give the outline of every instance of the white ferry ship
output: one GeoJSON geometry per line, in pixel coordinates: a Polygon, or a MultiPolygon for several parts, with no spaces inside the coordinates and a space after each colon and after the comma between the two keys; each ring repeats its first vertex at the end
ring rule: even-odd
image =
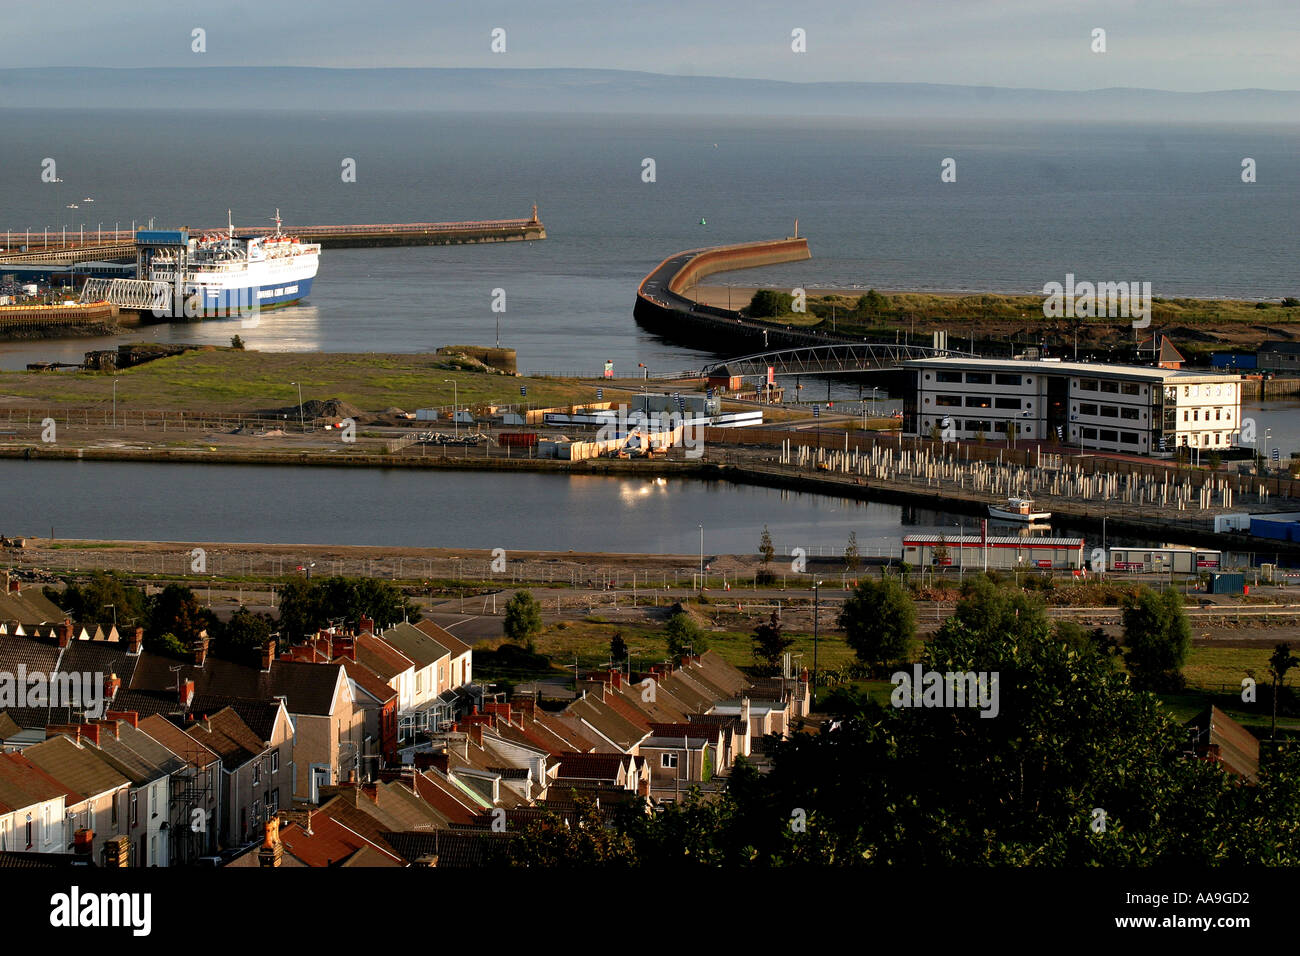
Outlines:
{"type": "Polygon", "coordinates": [[[238,238],[228,212],[228,232],[184,237],[182,248],[163,246],[152,248],[137,274],[138,278],[176,284],[178,267],[185,269],[182,279],[185,298],[197,297],[197,305],[205,315],[255,307],[260,309],[287,304],[302,299],[309,294],[319,264],[320,244],[303,242],[281,231],[282,221],[277,208],[275,233],[264,237],[238,238]]]}

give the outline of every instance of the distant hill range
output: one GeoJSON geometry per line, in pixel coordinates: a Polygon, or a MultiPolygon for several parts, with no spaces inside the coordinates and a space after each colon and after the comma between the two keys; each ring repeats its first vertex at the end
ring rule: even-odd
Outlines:
{"type": "Polygon", "coordinates": [[[819,116],[909,119],[921,118],[1247,122],[1292,123],[1300,120],[1300,92],[1251,89],[1190,93],[1128,88],[1069,91],[906,83],[802,83],[709,76],[676,76],[630,71],[582,69],[353,69],[215,67],[207,68],[57,68],[0,70],[0,103],[13,108],[233,109],[450,111],[611,112],[819,116]]]}

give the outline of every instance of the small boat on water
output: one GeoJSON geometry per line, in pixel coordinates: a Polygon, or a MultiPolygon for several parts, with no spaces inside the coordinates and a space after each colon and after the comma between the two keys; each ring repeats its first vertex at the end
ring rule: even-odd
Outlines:
{"type": "Polygon", "coordinates": [[[1005,508],[989,504],[988,509],[990,517],[1001,520],[1026,523],[1041,522],[1049,521],[1052,516],[1051,512],[1035,511],[1033,499],[1026,497],[1009,497],[1005,508]]]}

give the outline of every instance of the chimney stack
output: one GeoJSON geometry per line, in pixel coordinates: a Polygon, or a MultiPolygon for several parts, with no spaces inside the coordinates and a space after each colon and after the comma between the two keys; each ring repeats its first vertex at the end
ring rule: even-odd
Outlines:
{"type": "Polygon", "coordinates": [[[195,682],[191,679],[187,679],[181,683],[179,691],[179,701],[182,706],[186,708],[190,707],[193,701],[195,694],[195,682]]]}
{"type": "Polygon", "coordinates": [[[194,660],[194,666],[201,669],[204,667],[208,649],[208,638],[205,633],[195,641],[193,646],[194,660]]]}
{"type": "Polygon", "coordinates": [[[107,718],[113,720],[123,720],[130,724],[133,728],[138,728],[138,712],[134,711],[117,711],[109,710],[106,715],[107,718]]]}
{"type": "Polygon", "coordinates": [[[105,679],[104,693],[107,702],[110,703],[115,697],[121,685],[121,679],[114,673],[110,673],[105,679]]]}
{"type": "Polygon", "coordinates": [[[266,822],[264,826],[264,841],[258,853],[259,867],[281,867],[283,848],[279,838],[279,831],[280,821],[278,816],[266,822]]]}
{"type": "Polygon", "coordinates": [[[136,625],[133,629],[130,640],[129,654],[134,656],[140,654],[142,650],[144,627],[136,625]]]}
{"type": "Polygon", "coordinates": [[[74,855],[78,858],[88,860],[92,858],[93,842],[95,834],[93,830],[86,828],[78,828],[74,834],[74,855]]]}
{"type": "Polygon", "coordinates": [[[270,639],[263,648],[261,672],[269,672],[275,657],[277,647],[277,643],[275,639],[270,639]]]}
{"type": "Polygon", "coordinates": [[[84,723],[80,725],[81,736],[92,744],[98,746],[101,738],[100,731],[100,725],[96,723],[84,723]]]}
{"type": "Polygon", "coordinates": [[[362,634],[374,634],[374,621],[367,616],[363,614],[360,618],[358,625],[358,632],[362,634]]]}
{"type": "Polygon", "coordinates": [[[66,618],[58,627],[58,647],[63,648],[68,647],[73,635],[73,626],[71,620],[66,618]]]}
{"type": "Polygon", "coordinates": [[[46,740],[62,735],[68,736],[75,743],[80,744],[81,730],[80,725],[76,724],[53,724],[46,727],[46,740]]]}

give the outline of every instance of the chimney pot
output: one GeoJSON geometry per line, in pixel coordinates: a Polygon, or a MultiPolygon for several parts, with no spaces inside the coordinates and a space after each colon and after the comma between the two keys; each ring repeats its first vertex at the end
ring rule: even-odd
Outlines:
{"type": "Polygon", "coordinates": [[[130,641],[129,654],[134,655],[140,654],[142,649],[143,637],[144,630],[143,626],[136,626],[133,630],[130,641]]]}
{"type": "Polygon", "coordinates": [[[192,704],[195,694],[195,682],[191,679],[187,679],[181,683],[179,697],[181,705],[187,708],[192,704]]]}
{"type": "Polygon", "coordinates": [[[206,635],[201,635],[194,643],[193,651],[194,655],[194,665],[198,668],[204,668],[206,657],[208,650],[208,639],[206,635]]]}
{"type": "Polygon", "coordinates": [[[277,648],[277,642],[273,639],[267,642],[263,649],[262,658],[262,666],[261,668],[263,672],[269,672],[275,657],[275,653],[277,648]]]}
{"type": "Polygon", "coordinates": [[[71,620],[66,618],[58,627],[58,646],[61,648],[67,648],[73,636],[73,626],[71,620]]]}

